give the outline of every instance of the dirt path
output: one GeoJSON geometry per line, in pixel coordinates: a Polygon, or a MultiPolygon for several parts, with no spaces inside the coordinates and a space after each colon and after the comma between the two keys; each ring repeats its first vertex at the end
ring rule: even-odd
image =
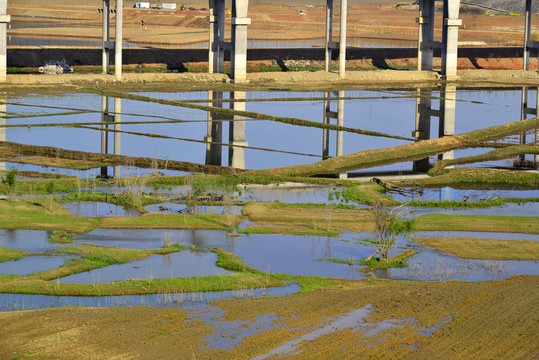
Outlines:
{"type": "Polygon", "coordinates": [[[218,302],[214,304],[226,312],[213,316],[219,318],[218,326],[234,325],[223,333],[203,318],[203,313],[172,309],[141,307],[119,308],[66,308],[5,313],[0,313],[0,358],[109,359],[207,359],[244,359],[264,354],[292,340],[311,337],[343,314],[372,304],[373,311],[364,319],[372,325],[357,331],[344,327],[304,343],[282,358],[307,359],[356,358],[360,353],[362,358],[456,359],[484,359],[497,358],[528,359],[539,353],[539,326],[534,314],[539,312],[539,276],[522,276],[503,281],[478,283],[453,282],[441,283],[415,283],[384,281],[343,282],[343,289],[274,298],[218,302]],[[232,344],[237,340],[237,346],[231,350],[201,349],[204,344],[218,344],[221,338],[232,344]],[[273,329],[268,325],[256,331],[254,323],[265,315],[275,320],[273,329]],[[377,333],[372,330],[384,321],[387,328],[377,333]],[[441,328],[431,336],[420,335],[437,328],[441,328]],[[245,338],[242,329],[256,334],[245,338]],[[230,321],[247,321],[232,325],[230,321]]]}

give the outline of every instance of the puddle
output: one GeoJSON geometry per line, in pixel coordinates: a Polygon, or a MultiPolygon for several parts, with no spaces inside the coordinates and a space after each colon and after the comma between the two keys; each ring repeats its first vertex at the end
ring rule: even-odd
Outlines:
{"type": "Polygon", "coordinates": [[[155,279],[185,277],[193,277],[217,275],[229,274],[231,272],[214,265],[217,260],[217,255],[213,253],[197,253],[189,251],[182,251],[180,252],[163,255],[152,255],[146,259],[119,264],[112,265],[87,272],[72,275],[58,279],[59,282],[66,283],[104,283],[134,279],[155,279]]]}
{"type": "Polygon", "coordinates": [[[135,306],[148,306],[172,308],[177,307],[185,307],[194,306],[217,300],[230,299],[242,299],[271,296],[284,296],[299,291],[299,285],[294,284],[289,286],[281,287],[238,290],[230,291],[208,292],[192,292],[144,295],[107,296],[97,297],[75,296],[59,296],[39,295],[17,294],[0,294],[0,311],[36,310],[69,306],[102,307],[135,306]]]}
{"type": "Polygon", "coordinates": [[[201,230],[173,230],[151,229],[97,229],[93,231],[85,234],[77,234],[74,240],[76,242],[94,244],[102,246],[123,248],[142,249],[150,249],[163,248],[165,239],[172,244],[176,244],[183,245],[188,247],[194,245],[202,250],[207,250],[213,247],[226,244],[234,241],[234,237],[229,237],[227,231],[201,230]]]}
{"type": "Polygon", "coordinates": [[[41,256],[29,256],[16,260],[4,262],[0,262],[0,274],[7,275],[16,275],[25,276],[40,272],[57,268],[65,264],[66,258],[58,256],[51,257],[41,256]]]}
{"type": "Polygon", "coordinates": [[[0,229],[0,248],[6,248],[24,250],[35,253],[46,252],[55,248],[56,244],[52,244],[47,240],[55,233],[52,231],[30,230],[18,230],[0,229]]]}
{"type": "MultiPolygon", "coordinates": [[[[164,203],[148,205],[144,208],[149,212],[170,213],[185,213],[189,212],[188,206],[184,204],[171,203],[167,202],[168,203],[164,203]]],[[[197,206],[197,213],[208,214],[230,214],[237,215],[241,216],[242,206],[232,206],[228,207],[220,206],[200,205],[202,206],[197,206]]]]}
{"type": "MultiPolygon", "coordinates": [[[[405,202],[413,200],[420,201],[438,201],[442,200],[465,201],[473,202],[482,201],[486,199],[505,198],[511,197],[520,198],[539,198],[539,190],[510,190],[504,189],[488,190],[466,189],[455,189],[447,187],[445,188],[425,188],[418,192],[413,192],[407,195],[399,194],[390,194],[394,199],[400,202],[405,202]]],[[[526,205],[533,206],[537,206],[532,203],[521,204],[521,205],[508,203],[507,206],[522,206],[526,205]]]]}
{"type": "Polygon", "coordinates": [[[403,268],[392,268],[373,271],[373,274],[378,278],[397,280],[418,281],[448,281],[452,280],[471,281],[479,281],[500,280],[515,275],[539,275],[539,268],[536,261],[492,260],[462,259],[450,254],[439,252],[430,248],[419,248],[420,252],[412,257],[408,262],[408,266],[403,268]]]}
{"type": "Polygon", "coordinates": [[[120,216],[139,216],[140,213],[132,209],[127,209],[121,206],[116,205],[103,202],[83,201],[79,202],[71,202],[60,204],[65,208],[73,214],[73,215],[85,217],[97,217],[120,216]]]}

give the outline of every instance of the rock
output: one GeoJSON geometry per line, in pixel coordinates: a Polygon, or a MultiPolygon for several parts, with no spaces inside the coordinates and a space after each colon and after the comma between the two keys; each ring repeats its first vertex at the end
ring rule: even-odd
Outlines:
{"type": "Polygon", "coordinates": [[[65,59],[61,59],[63,60],[52,60],[46,61],[42,67],[39,67],[39,71],[40,73],[49,74],[57,74],[72,73],[73,69],[68,65],[65,59]]]}

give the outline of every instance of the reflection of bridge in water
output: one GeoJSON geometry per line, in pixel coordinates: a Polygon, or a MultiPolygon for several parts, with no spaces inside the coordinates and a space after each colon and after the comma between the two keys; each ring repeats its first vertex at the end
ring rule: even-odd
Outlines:
{"type": "MultiPolygon", "coordinates": [[[[247,65],[247,27],[252,23],[248,15],[248,0],[231,0],[230,41],[225,41],[225,18],[226,0],[208,0],[209,8],[209,40],[208,67],[210,73],[224,73],[224,52],[229,51],[231,65],[230,76],[234,82],[245,82],[247,65]]],[[[462,22],[459,18],[460,0],[443,0],[443,7],[442,37],[441,41],[434,41],[435,21],[435,0],[419,0],[418,22],[418,70],[433,71],[432,66],[435,49],[441,49],[441,74],[448,80],[456,79],[457,71],[458,33],[462,22]]],[[[110,64],[110,51],[115,50],[115,77],[121,80],[123,59],[122,55],[123,39],[123,0],[116,0],[116,8],[112,9],[109,0],[102,0],[102,61],[103,73],[108,73],[110,64]],[[110,12],[115,12],[115,41],[111,41],[110,32],[110,12]]],[[[345,77],[345,66],[347,42],[347,0],[340,0],[339,29],[338,41],[334,41],[333,30],[334,0],[326,0],[325,55],[325,69],[329,72],[332,58],[338,53],[340,77],[345,77]]],[[[523,56],[524,69],[529,70],[529,59],[531,50],[538,51],[539,42],[531,40],[532,0],[525,0],[523,56]]],[[[7,0],[0,0],[0,82],[6,82],[6,45],[7,25],[10,21],[10,16],[6,15],[7,7],[7,0]]]]}

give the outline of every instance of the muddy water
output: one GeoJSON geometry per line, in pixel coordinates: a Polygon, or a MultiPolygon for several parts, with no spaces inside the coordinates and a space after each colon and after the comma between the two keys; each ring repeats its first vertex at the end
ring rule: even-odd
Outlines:
{"type": "Polygon", "coordinates": [[[116,205],[102,202],[97,202],[84,201],[80,202],[72,202],[61,204],[74,215],[78,216],[91,217],[125,216],[137,216],[141,214],[136,211],[131,209],[127,209],[121,206],[116,205]]]}
{"type": "Polygon", "coordinates": [[[127,280],[132,279],[149,279],[205,276],[230,274],[230,272],[216,266],[217,255],[212,253],[196,253],[188,251],[164,255],[153,255],[146,259],[120,264],[112,265],[102,268],[61,278],[57,281],[67,283],[102,283],[127,280]]]}
{"type": "Polygon", "coordinates": [[[297,285],[293,284],[288,286],[280,287],[253,289],[248,289],[231,291],[178,293],[143,295],[109,296],[94,297],[76,296],[58,296],[38,295],[16,294],[0,294],[0,312],[6,311],[33,310],[69,306],[104,307],[133,306],[181,307],[186,308],[192,307],[197,308],[202,304],[216,300],[229,299],[242,299],[266,296],[283,296],[296,292],[301,288],[297,285]]]}
{"type": "MultiPolygon", "coordinates": [[[[160,139],[131,134],[121,134],[121,153],[125,155],[153,157],[206,163],[206,145],[197,141],[208,136],[208,113],[200,110],[128,100],[122,100],[122,121],[154,122],[139,124],[123,124],[120,130],[167,135],[184,139],[160,139]],[[182,120],[187,122],[160,124],[157,120],[182,120]]],[[[67,108],[93,111],[85,114],[55,115],[44,117],[8,119],[7,124],[28,124],[37,126],[18,128],[8,128],[6,136],[8,141],[39,145],[57,146],[70,149],[94,152],[101,152],[101,134],[96,124],[94,130],[69,127],[36,127],[42,123],[60,123],[101,122],[101,96],[85,94],[67,94],[63,96],[37,96],[31,95],[9,99],[7,109],[9,113],[24,115],[37,114],[52,114],[65,112],[67,108]],[[55,106],[63,109],[51,109],[42,106],[55,106]],[[36,105],[31,107],[21,105],[36,105]]],[[[322,129],[295,126],[271,121],[246,119],[245,124],[245,138],[240,135],[237,141],[245,141],[250,146],[263,149],[245,149],[245,167],[253,169],[266,168],[313,162],[322,159],[324,135],[322,129]]],[[[380,132],[409,138],[415,128],[416,104],[415,92],[389,91],[345,91],[344,96],[362,98],[346,100],[342,109],[345,126],[380,132]]],[[[457,134],[490,126],[520,120],[521,90],[502,91],[456,91],[456,116],[454,133],[457,134]]],[[[278,116],[293,117],[322,122],[325,111],[324,101],[311,98],[328,96],[335,97],[338,93],[310,92],[258,92],[246,92],[245,110],[278,116]],[[306,99],[300,101],[293,98],[306,99]]],[[[364,150],[400,145],[408,141],[387,138],[345,133],[342,144],[344,154],[364,150]]],[[[192,92],[188,93],[142,93],[147,96],[176,100],[208,100],[209,92],[192,92]]],[[[376,171],[411,171],[411,162],[379,167],[376,171]]],[[[329,131],[328,155],[334,157],[337,145],[337,135],[335,131],[329,131]]],[[[454,152],[456,157],[473,155],[484,150],[473,149],[454,152]]],[[[477,166],[509,166],[513,161],[498,161],[479,164],[477,166]]],[[[438,136],[437,120],[432,120],[429,136],[433,138],[438,136]]],[[[228,165],[228,147],[222,147],[221,164],[228,165]]],[[[229,137],[228,126],[223,126],[221,137],[225,143],[229,137]]],[[[113,152],[113,137],[111,133],[107,151],[113,152]]],[[[432,99],[432,108],[440,107],[440,99],[432,99]]],[[[228,92],[213,95],[229,99],[232,95],[228,92]]],[[[337,100],[332,100],[331,111],[337,111],[337,100]]],[[[426,95],[439,96],[440,91],[432,91],[426,95]]],[[[526,141],[533,141],[534,135],[529,134],[526,141]]],[[[137,170],[123,169],[124,174],[137,170]]],[[[230,107],[231,103],[222,103],[222,107],[230,107]]],[[[108,110],[113,111],[112,98],[108,110]]],[[[510,140],[518,143],[518,136],[510,140]]],[[[36,169],[30,165],[21,168],[36,169]]],[[[96,170],[87,176],[97,175],[96,170]]],[[[530,99],[529,106],[535,106],[530,99]]]]}

